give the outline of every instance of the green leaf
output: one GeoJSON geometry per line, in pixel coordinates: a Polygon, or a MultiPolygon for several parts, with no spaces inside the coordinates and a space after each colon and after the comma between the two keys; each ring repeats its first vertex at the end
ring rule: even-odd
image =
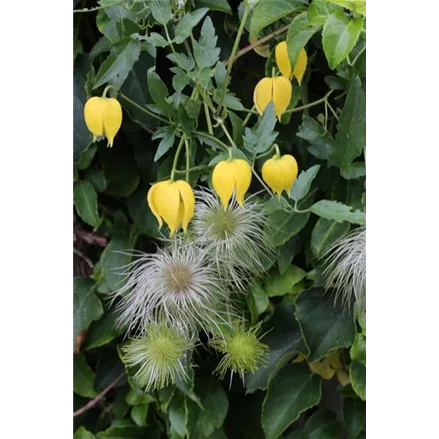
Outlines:
{"type": "Polygon", "coordinates": [[[124,331],[117,327],[115,322],[116,316],[114,310],[110,310],[100,319],[92,323],[91,324],[87,332],[87,336],[85,341],[82,346],[83,350],[87,350],[105,345],[111,341],[116,337],[122,334],[124,331]]]}
{"type": "Polygon", "coordinates": [[[92,166],[86,170],[84,176],[87,181],[91,183],[97,192],[102,192],[106,189],[107,185],[107,183],[105,179],[105,175],[102,169],[101,169],[96,166],[92,166]]]}
{"type": "Polygon", "coordinates": [[[73,439],[95,439],[95,436],[84,428],[83,426],[82,426],[78,428],[75,433],[73,439]]]}
{"type": "Polygon", "coordinates": [[[210,10],[214,10],[224,12],[230,15],[232,15],[232,10],[227,0],[195,0],[195,3],[196,7],[206,7],[210,9],[210,10]]]}
{"type": "Polygon", "coordinates": [[[142,390],[138,388],[130,388],[130,389],[126,395],[125,398],[126,403],[132,406],[139,405],[147,405],[152,402],[155,402],[155,398],[142,390]]]}
{"type": "Polygon", "coordinates": [[[357,395],[364,401],[366,400],[366,367],[358,361],[353,360],[349,367],[349,374],[352,387],[357,395]]]}
{"type": "Polygon", "coordinates": [[[227,108],[238,111],[243,111],[244,107],[240,100],[232,93],[227,93],[225,96],[224,100],[224,104],[227,108]]]}
{"type": "Polygon", "coordinates": [[[360,399],[356,398],[344,398],[343,403],[343,418],[346,429],[350,439],[357,439],[366,423],[366,403],[360,399]]]}
{"type": "Polygon", "coordinates": [[[318,25],[323,26],[330,14],[334,9],[330,3],[328,6],[327,1],[329,0],[313,0],[308,9],[308,17],[310,25],[318,25]]]}
{"type": "Polygon", "coordinates": [[[155,32],[151,32],[148,37],[140,36],[142,35],[136,36],[138,39],[147,41],[155,47],[166,47],[170,44],[169,43],[162,35],[155,32]]]}
{"type": "Polygon", "coordinates": [[[299,267],[294,265],[290,265],[283,274],[277,274],[273,276],[265,278],[264,284],[264,288],[267,293],[268,297],[282,296],[290,292],[293,286],[300,282],[306,276],[306,272],[299,267]]]}
{"type": "Polygon", "coordinates": [[[295,17],[292,21],[287,34],[286,39],[288,50],[288,55],[291,65],[296,65],[300,51],[304,48],[310,39],[322,27],[319,25],[310,25],[307,12],[302,12],[295,17]]]}
{"type": "Polygon", "coordinates": [[[250,34],[256,36],[265,27],[305,6],[307,1],[301,0],[259,0],[253,11],[250,24],[250,34]]]}
{"type": "Polygon", "coordinates": [[[340,168],[343,173],[349,173],[352,161],[361,154],[366,144],[366,101],[364,89],[362,87],[360,78],[356,77],[352,82],[342,111],[338,123],[338,131],[336,137],[336,148],[330,156],[331,162],[340,168]]]}
{"type": "Polygon", "coordinates": [[[256,372],[246,374],[245,379],[245,384],[247,393],[251,393],[258,389],[267,389],[269,379],[273,377],[278,370],[296,355],[301,352],[306,354],[308,350],[303,341],[302,334],[294,315],[294,306],[291,304],[280,304],[275,309],[273,316],[262,327],[262,331],[266,335],[260,340],[270,348],[265,358],[265,364],[259,368],[256,372]]]}
{"type": "Polygon", "coordinates": [[[146,423],[146,417],[148,412],[149,406],[149,404],[141,404],[139,405],[135,405],[135,406],[131,408],[131,417],[135,423],[139,426],[144,426],[146,423]]]}
{"type": "Polygon", "coordinates": [[[358,210],[353,210],[353,208],[342,203],[336,201],[328,200],[321,200],[311,206],[311,211],[315,214],[319,216],[330,220],[334,220],[340,223],[344,221],[355,224],[364,225],[366,224],[366,217],[365,213],[358,210]]]}
{"type": "Polygon", "coordinates": [[[96,439],[146,439],[144,438],[153,439],[160,439],[161,435],[159,430],[156,425],[152,426],[141,426],[143,427],[129,425],[129,426],[121,425],[123,426],[113,426],[102,432],[97,433],[96,439]]]}
{"type": "Polygon", "coordinates": [[[290,196],[293,200],[298,201],[306,197],[309,192],[311,185],[317,174],[320,168],[320,165],[315,165],[305,171],[302,171],[294,183],[292,187],[290,196]]]}
{"type": "Polygon", "coordinates": [[[366,364],[366,339],[364,335],[360,333],[358,333],[352,346],[351,345],[350,354],[352,360],[355,360],[361,363],[365,366],[366,364]]]}
{"type": "Polygon", "coordinates": [[[250,310],[252,313],[253,321],[256,322],[260,314],[266,311],[269,305],[269,300],[267,295],[265,291],[262,286],[257,283],[254,280],[251,285],[249,294],[247,296],[247,300],[250,310]]]}
{"type": "Polygon", "coordinates": [[[339,6],[341,6],[354,12],[356,12],[362,15],[366,15],[366,0],[328,0],[329,2],[339,6]]]}
{"type": "Polygon", "coordinates": [[[89,145],[87,149],[82,151],[78,162],[76,166],[77,170],[84,170],[89,167],[89,166],[92,161],[97,150],[97,145],[98,144],[94,143],[89,145]]]}
{"type": "Polygon", "coordinates": [[[301,138],[307,140],[310,144],[306,150],[316,157],[322,160],[327,160],[329,155],[335,150],[336,146],[335,141],[329,132],[325,132],[324,127],[316,120],[304,114],[302,120],[302,122],[296,135],[301,138]]]}
{"type": "Polygon", "coordinates": [[[155,20],[162,25],[166,25],[171,18],[172,11],[171,6],[169,0],[153,0],[151,7],[151,12],[155,20]]]}
{"type": "Polygon", "coordinates": [[[348,233],[350,229],[350,226],[348,222],[339,223],[333,220],[330,220],[320,217],[313,229],[311,237],[311,250],[313,255],[318,259],[322,257],[331,247],[336,241],[348,233]]]}
{"type": "Polygon", "coordinates": [[[310,417],[303,428],[295,431],[284,438],[287,439],[340,439],[342,436],[342,428],[337,419],[337,417],[332,411],[324,410],[319,410],[310,417]]]}
{"type": "Polygon", "coordinates": [[[172,83],[173,87],[176,92],[181,93],[186,86],[190,83],[190,78],[184,70],[178,67],[174,67],[170,69],[175,74],[172,79],[172,83]]]}
{"type": "Polygon", "coordinates": [[[294,257],[300,252],[301,246],[301,241],[300,237],[296,235],[296,236],[291,239],[284,244],[279,248],[278,256],[277,260],[279,271],[282,274],[289,266],[294,257]]]}
{"type": "Polygon", "coordinates": [[[237,146],[238,148],[242,146],[243,142],[243,137],[244,131],[243,120],[234,113],[231,111],[229,111],[229,118],[232,125],[232,136],[233,140],[237,146]]]}
{"type": "Polygon", "coordinates": [[[307,224],[310,214],[308,213],[303,214],[299,213],[279,211],[276,211],[268,215],[266,229],[269,234],[272,244],[277,247],[282,245],[301,231],[307,224]]]}
{"type": "Polygon", "coordinates": [[[74,183],[74,203],[77,212],[81,219],[85,222],[93,227],[97,227],[100,223],[100,220],[97,208],[97,195],[95,189],[91,183],[85,180],[81,180],[74,183]]]}
{"type": "Polygon", "coordinates": [[[106,194],[118,197],[127,197],[132,194],[139,184],[140,180],[139,172],[135,161],[133,157],[132,148],[128,145],[116,146],[112,148],[101,148],[99,152],[100,159],[107,183],[106,194]]]}
{"type": "Polygon", "coordinates": [[[187,437],[187,428],[188,414],[186,401],[181,393],[177,392],[174,395],[169,406],[169,418],[172,430],[176,432],[179,436],[183,437],[187,437]]]}
{"type": "Polygon", "coordinates": [[[302,330],[305,342],[311,352],[308,358],[309,362],[319,360],[338,348],[351,346],[355,337],[355,325],[352,317],[347,310],[342,307],[339,303],[334,304],[334,299],[330,294],[326,294],[322,288],[311,288],[301,292],[296,301],[296,317],[302,330]]]}
{"type": "Polygon", "coordinates": [[[161,131],[156,131],[152,137],[152,140],[154,140],[161,137],[162,139],[159,144],[156,153],[154,157],[154,162],[157,162],[162,156],[166,154],[169,149],[173,146],[175,139],[175,134],[172,128],[167,127],[164,129],[159,130],[161,131]]]}
{"type": "Polygon", "coordinates": [[[87,97],[84,86],[90,69],[90,61],[85,55],[78,55],[75,61],[73,83],[73,103],[74,139],[74,163],[77,163],[80,158],[82,152],[86,151],[92,141],[92,135],[88,130],[84,118],[84,107],[87,97]]]}
{"type": "Polygon", "coordinates": [[[266,152],[272,145],[279,134],[274,129],[277,120],[276,118],[273,101],[271,101],[266,108],[261,118],[255,127],[245,129],[245,134],[243,138],[245,148],[254,155],[260,153],[266,152]]]}
{"type": "Polygon", "coordinates": [[[194,11],[190,13],[185,13],[183,17],[177,24],[175,28],[175,37],[174,39],[175,43],[180,44],[189,37],[194,27],[198,24],[208,11],[208,8],[204,7],[206,8],[201,8],[194,11]]]}
{"type": "Polygon", "coordinates": [[[140,42],[130,37],[126,37],[115,46],[113,51],[101,65],[96,75],[93,87],[95,89],[111,81],[114,86],[121,87],[136,62],[139,58],[140,52],[140,42]]]}
{"type": "Polygon", "coordinates": [[[218,61],[220,52],[221,49],[216,47],[217,40],[218,38],[215,34],[215,29],[212,22],[211,18],[207,16],[204,21],[201,29],[200,36],[198,42],[194,40],[193,43],[193,51],[195,59],[199,68],[206,67],[211,67],[218,61]]]}
{"type": "Polygon", "coordinates": [[[364,24],[362,18],[356,18],[350,19],[344,12],[338,11],[334,11],[326,22],[323,28],[322,37],[322,41],[324,52],[328,62],[330,69],[334,70],[342,61],[346,59],[356,43],[364,24]]]}
{"type": "Polygon", "coordinates": [[[75,277],[73,281],[73,306],[74,314],[73,318],[74,328],[73,334],[75,346],[75,337],[83,330],[87,330],[91,322],[100,318],[103,313],[103,309],[100,301],[94,293],[93,291],[94,287],[94,283],[92,279],[84,277],[75,277]]]}
{"type": "Polygon", "coordinates": [[[172,107],[167,101],[166,98],[168,97],[169,93],[168,89],[166,85],[161,79],[158,74],[154,71],[155,67],[153,67],[148,70],[147,75],[148,87],[152,98],[157,105],[160,109],[165,115],[169,115],[173,112],[172,107]]]}
{"type": "Polygon", "coordinates": [[[321,398],[321,380],[319,376],[313,373],[307,365],[302,363],[300,364],[290,364],[285,367],[270,381],[267,393],[263,403],[262,420],[262,425],[267,439],[275,439],[279,437],[285,429],[295,421],[301,413],[317,404],[321,398]]]}
{"type": "Polygon", "coordinates": [[[172,53],[168,55],[167,54],[167,58],[174,63],[187,72],[188,72],[192,71],[195,66],[195,62],[192,56],[188,56],[183,53],[172,53]]]}
{"type": "Polygon", "coordinates": [[[74,392],[79,395],[87,398],[91,398],[95,397],[97,393],[94,389],[94,382],[95,376],[93,370],[89,366],[86,361],[85,357],[81,354],[75,354],[74,357],[74,392]]]}

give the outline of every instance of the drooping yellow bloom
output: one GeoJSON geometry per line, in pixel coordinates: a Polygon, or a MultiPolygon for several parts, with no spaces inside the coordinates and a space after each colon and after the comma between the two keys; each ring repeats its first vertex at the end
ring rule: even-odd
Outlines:
{"type": "Polygon", "coordinates": [[[186,181],[180,180],[177,181],[167,180],[154,184],[149,190],[147,196],[148,204],[152,212],[157,219],[159,224],[160,229],[163,224],[163,219],[169,227],[171,236],[181,227],[187,232],[188,225],[194,214],[195,200],[194,194],[192,188],[186,181]]]}
{"type": "Polygon", "coordinates": [[[234,190],[236,190],[236,199],[239,205],[243,207],[245,193],[247,192],[251,182],[252,173],[250,165],[244,159],[232,159],[219,162],[215,167],[212,174],[212,183],[214,188],[221,200],[224,209],[226,209],[232,196],[234,190]]]}
{"type": "Polygon", "coordinates": [[[280,119],[281,115],[285,112],[290,102],[292,95],[292,87],[290,81],[281,75],[280,77],[271,77],[273,78],[265,77],[259,81],[255,88],[253,98],[257,111],[262,115],[269,102],[273,100],[276,116],[280,119]]]}
{"type": "Polygon", "coordinates": [[[298,174],[298,166],[295,158],[291,155],[287,154],[280,157],[276,154],[272,158],[267,160],[262,167],[262,175],[263,179],[267,184],[278,196],[280,198],[282,191],[284,190],[289,194],[292,186],[298,174]]]}
{"type": "Polygon", "coordinates": [[[93,141],[96,141],[97,137],[105,135],[108,141],[108,146],[112,148],[113,144],[114,138],[121,126],[122,122],[122,109],[120,103],[115,98],[97,97],[91,97],[86,103],[84,107],[84,117],[86,125],[89,130],[93,135],[93,141]]]}
{"type": "Polygon", "coordinates": [[[276,62],[279,69],[283,76],[291,80],[295,77],[300,85],[307,66],[307,55],[305,49],[302,49],[299,53],[299,55],[295,66],[292,68],[288,55],[288,50],[286,41],[282,41],[276,46],[275,51],[276,62]]]}

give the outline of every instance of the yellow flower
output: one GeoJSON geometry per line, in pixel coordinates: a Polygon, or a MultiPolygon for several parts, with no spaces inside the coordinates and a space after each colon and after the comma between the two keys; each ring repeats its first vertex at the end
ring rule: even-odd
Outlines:
{"type": "Polygon", "coordinates": [[[167,180],[154,184],[149,190],[147,196],[148,204],[152,212],[157,219],[159,224],[159,229],[163,224],[164,219],[170,230],[170,237],[181,227],[187,232],[188,225],[194,214],[195,199],[193,191],[191,187],[186,181],[181,180],[175,181],[167,180]]]}
{"type": "Polygon", "coordinates": [[[280,119],[281,115],[285,112],[290,102],[292,94],[292,87],[290,81],[281,75],[280,77],[271,77],[273,78],[265,77],[259,81],[254,90],[254,94],[253,98],[257,111],[262,115],[269,102],[273,100],[275,109],[276,116],[280,119]]]}
{"type": "Polygon", "coordinates": [[[272,158],[267,160],[262,167],[262,175],[263,179],[267,184],[278,196],[280,198],[282,191],[285,190],[289,196],[291,188],[298,174],[298,166],[295,158],[291,155],[287,154],[280,157],[276,154],[272,158]]]}
{"type": "Polygon", "coordinates": [[[278,44],[275,49],[275,54],[277,65],[283,76],[291,80],[295,77],[300,85],[307,66],[307,55],[305,49],[302,49],[299,54],[296,64],[293,70],[288,56],[287,42],[283,41],[278,44]]]}
{"type": "Polygon", "coordinates": [[[236,200],[241,207],[243,207],[244,199],[245,194],[250,186],[252,173],[250,165],[244,159],[232,159],[219,162],[215,167],[212,174],[212,183],[214,188],[221,200],[224,209],[226,209],[232,196],[234,190],[236,190],[236,200]]]}
{"type": "Polygon", "coordinates": [[[122,122],[122,109],[120,103],[115,98],[95,97],[91,97],[86,103],[84,107],[84,118],[88,129],[93,135],[93,141],[96,141],[97,137],[105,135],[108,141],[108,146],[112,148],[113,144],[114,138],[121,126],[122,122]]]}

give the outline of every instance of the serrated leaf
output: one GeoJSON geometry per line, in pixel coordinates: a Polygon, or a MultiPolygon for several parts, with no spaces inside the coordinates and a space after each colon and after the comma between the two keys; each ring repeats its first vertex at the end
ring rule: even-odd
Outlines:
{"type": "Polygon", "coordinates": [[[294,315],[294,306],[291,304],[282,304],[277,306],[271,319],[264,324],[261,331],[267,334],[260,340],[270,348],[265,357],[265,364],[259,368],[256,372],[246,374],[245,379],[246,391],[250,393],[258,389],[266,390],[268,382],[282,366],[300,352],[308,353],[308,350],[303,341],[302,334],[294,315]]]}
{"type": "Polygon", "coordinates": [[[279,437],[285,429],[295,421],[301,413],[317,404],[321,398],[321,380],[319,376],[312,373],[306,364],[301,363],[297,364],[290,364],[285,367],[270,381],[268,390],[263,404],[262,419],[262,425],[267,439],[275,439],[279,437]]]}
{"type": "Polygon", "coordinates": [[[206,7],[210,9],[210,10],[214,10],[224,12],[230,15],[232,14],[232,10],[227,0],[195,0],[195,5],[198,7],[206,7]]]}
{"type": "Polygon", "coordinates": [[[296,65],[299,54],[313,35],[322,27],[319,25],[310,25],[307,12],[302,12],[295,17],[292,21],[287,34],[286,39],[288,51],[288,55],[291,65],[296,65]]]}
{"type": "Polygon", "coordinates": [[[92,279],[84,277],[75,277],[73,281],[73,330],[73,342],[75,346],[75,337],[83,330],[87,330],[91,322],[100,318],[103,313],[102,305],[100,301],[94,293],[94,283],[92,279]]]}
{"type": "Polygon", "coordinates": [[[311,288],[301,292],[296,301],[296,317],[302,330],[305,341],[310,351],[307,361],[311,362],[319,360],[338,348],[351,346],[355,337],[355,326],[354,321],[348,310],[344,309],[339,303],[334,303],[334,297],[327,293],[321,288],[311,288]]]}
{"type": "Polygon", "coordinates": [[[212,22],[211,18],[207,16],[204,21],[200,33],[200,37],[198,41],[193,41],[193,51],[196,62],[199,68],[206,67],[212,67],[218,60],[221,49],[216,47],[217,40],[218,38],[215,34],[215,29],[212,22]]]}
{"type": "Polygon", "coordinates": [[[158,161],[162,156],[166,154],[169,149],[173,146],[175,139],[175,135],[173,131],[168,130],[164,132],[164,135],[158,146],[156,153],[154,157],[154,162],[158,161]]]}
{"type": "Polygon", "coordinates": [[[365,16],[366,14],[366,0],[326,0],[336,5],[341,6],[354,12],[356,12],[360,14],[365,16]]]}
{"type": "Polygon", "coordinates": [[[243,120],[234,113],[231,111],[229,111],[229,118],[232,125],[232,136],[233,140],[237,146],[238,148],[242,146],[243,142],[244,127],[243,126],[243,120]]]}
{"type": "Polygon", "coordinates": [[[95,439],[95,436],[84,428],[85,427],[81,426],[76,431],[73,437],[73,439],[95,439]]]}
{"type": "Polygon", "coordinates": [[[366,367],[358,361],[353,360],[349,367],[349,375],[352,387],[357,395],[364,401],[366,400],[366,367]]]}
{"type": "Polygon", "coordinates": [[[364,225],[366,224],[366,217],[365,213],[359,210],[355,210],[351,207],[339,202],[330,200],[321,200],[311,206],[311,212],[319,216],[330,220],[334,220],[340,223],[344,221],[355,224],[364,225]]]}
{"type": "Polygon", "coordinates": [[[323,28],[322,35],[322,43],[325,55],[327,59],[329,67],[333,70],[344,60],[345,60],[355,45],[363,27],[364,23],[362,18],[349,18],[344,12],[338,11],[334,11],[327,20],[323,28]]]}
{"type": "Polygon", "coordinates": [[[253,11],[250,24],[250,35],[258,35],[263,28],[280,19],[292,13],[306,5],[306,1],[302,0],[259,0],[253,11]]]}
{"type": "Polygon", "coordinates": [[[278,136],[278,132],[273,131],[277,121],[273,101],[271,101],[267,106],[261,118],[255,127],[245,129],[245,134],[243,138],[245,150],[246,149],[253,154],[255,154],[266,152],[272,145],[278,136]]]}
{"type": "Polygon", "coordinates": [[[140,41],[127,37],[119,42],[113,51],[101,65],[96,75],[93,87],[95,89],[111,81],[116,87],[120,88],[132,69],[135,63],[139,59],[140,51],[140,41]]]}
{"type": "Polygon", "coordinates": [[[350,229],[349,223],[346,222],[340,223],[320,217],[313,229],[311,237],[311,250],[313,255],[318,259],[322,257],[336,241],[348,233],[350,229]]]}
{"type": "Polygon", "coordinates": [[[290,196],[293,200],[298,201],[306,197],[310,190],[311,185],[317,174],[320,168],[320,165],[315,165],[305,171],[302,171],[294,183],[292,187],[290,196]]]}
{"type": "Polygon", "coordinates": [[[299,267],[294,265],[290,265],[282,274],[277,274],[273,276],[266,277],[264,281],[264,288],[268,296],[269,297],[282,296],[290,292],[293,286],[300,282],[306,276],[306,272],[299,267]]]}
{"type": "Polygon", "coordinates": [[[172,53],[168,55],[167,54],[167,58],[174,63],[187,72],[190,72],[195,66],[195,62],[192,56],[188,56],[183,53],[172,53]]]}
{"type": "Polygon", "coordinates": [[[74,355],[74,392],[79,395],[88,398],[93,398],[97,393],[94,389],[94,383],[95,375],[93,371],[87,363],[85,358],[82,354],[74,355]]]}
{"type": "Polygon", "coordinates": [[[155,47],[166,47],[170,44],[169,43],[162,35],[155,32],[151,32],[148,37],[140,36],[142,35],[135,36],[136,38],[147,41],[155,47]]]}
{"type": "Polygon", "coordinates": [[[175,37],[174,39],[175,43],[180,44],[189,37],[194,27],[198,24],[208,11],[208,8],[201,8],[189,13],[185,13],[183,17],[177,24],[175,28],[175,37]]]}
{"type": "Polygon", "coordinates": [[[364,90],[362,87],[360,78],[356,77],[352,82],[342,111],[338,123],[338,131],[336,137],[336,147],[330,156],[330,161],[340,168],[343,173],[350,173],[352,161],[361,154],[366,144],[366,99],[364,90]]]}
{"type": "Polygon", "coordinates": [[[172,11],[170,1],[168,0],[153,0],[151,7],[151,12],[155,20],[162,25],[166,25],[171,18],[172,11]]]}
{"type": "Polygon", "coordinates": [[[97,195],[95,189],[91,183],[85,180],[78,181],[74,183],[74,203],[77,212],[81,219],[93,227],[97,227],[100,223],[100,220],[97,208],[97,195]]]}
{"type": "Polygon", "coordinates": [[[105,345],[111,341],[116,337],[123,333],[123,330],[116,326],[116,315],[114,310],[110,310],[100,319],[96,321],[92,322],[87,332],[87,336],[82,346],[83,350],[87,350],[105,345]]]}
{"type": "Polygon", "coordinates": [[[360,399],[356,398],[344,398],[343,403],[343,418],[346,429],[350,439],[357,439],[365,425],[366,419],[366,403],[360,399]]]}
{"type": "Polygon", "coordinates": [[[173,111],[171,106],[166,100],[169,94],[168,89],[166,85],[161,79],[158,74],[154,71],[155,67],[148,69],[147,76],[148,86],[151,97],[160,109],[165,115],[170,115],[173,111]]]}
{"type": "Polygon", "coordinates": [[[310,144],[306,150],[316,157],[322,160],[327,160],[329,155],[335,150],[336,146],[335,141],[329,132],[325,132],[323,126],[316,120],[304,114],[302,119],[302,123],[299,127],[299,130],[296,135],[301,138],[307,140],[310,144]]]}
{"type": "Polygon", "coordinates": [[[329,0],[313,0],[310,5],[308,9],[308,17],[310,25],[318,25],[323,26],[329,16],[331,12],[333,12],[334,7],[326,2],[329,0]]]}

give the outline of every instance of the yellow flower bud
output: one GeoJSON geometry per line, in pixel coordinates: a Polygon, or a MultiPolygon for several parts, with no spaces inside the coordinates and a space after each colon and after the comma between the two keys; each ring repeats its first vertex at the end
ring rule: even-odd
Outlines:
{"type": "Polygon", "coordinates": [[[331,379],[334,375],[335,374],[335,370],[331,368],[329,362],[326,358],[322,360],[309,363],[309,366],[313,373],[320,375],[323,379],[327,380],[331,379]]]}
{"type": "Polygon", "coordinates": [[[280,77],[264,78],[259,81],[254,90],[254,94],[253,98],[257,111],[262,115],[269,102],[273,100],[276,116],[280,119],[281,115],[285,112],[290,102],[292,95],[292,87],[290,81],[281,75],[280,77]]]}
{"type": "Polygon", "coordinates": [[[115,98],[97,97],[91,97],[86,103],[84,107],[84,117],[86,125],[89,130],[93,135],[93,141],[96,141],[97,138],[104,135],[107,137],[109,147],[112,147],[114,138],[120,128],[122,121],[122,109],[120,103],[115,98]]]}
{"type": "Polygon", "coordinates": [[[302,49],[299,54],[296,64],[293,69],[290,63],[288,55],[288,50],[286,41],[282,41],[276,46],[275,51],[276,62],[279,69],[283,76],[291,80],[295,77],[300,85],[307,66],[307,55],[305,49],[302,49]]]}
{"type": "Polygon", "coordinates": [[[337,370],[337,378],[339,382],[342,386],[345,386],[350,383],[350,378],[348,374],[344,371],[342,370],[337,370]]]}
{"type": "Polygon", "coordinates": [[[164,220],[169,227],[171,236],[181,227],[187,232],[188,225],[194,214],[195,203],[195,199],[193,191],[191,187],[186,181],[181,180],[175,181],[167,180],[154,184],[149,190],[147,196],[148,204],[152,212],[157,219],[159,224],[160,229],[164,220]]]}
{"type": "Polygon", "coordinates": [[[252,173],[250,165],[244,159],[232,159],[219,162],[215,167],[212,174],[212,183],[214,188],[221,200],[224,209],[226,209],[232,196],[234,189],[236,192],[236,199],[239,205],[243,207],[245,193],[247,192],[251,182],[252,173]]]}
{"type": "Polygon", "coordinates": [[[289,196],[291,188],[298,174],[298,166],[295,158],[291,155],[287,154],[280,157],[276,154],[272,158],[267,160],[262,167],[262,175],[263,179],[267,184],[277,195],[280,198],[282,191],[285,190],[289,196]]]}

